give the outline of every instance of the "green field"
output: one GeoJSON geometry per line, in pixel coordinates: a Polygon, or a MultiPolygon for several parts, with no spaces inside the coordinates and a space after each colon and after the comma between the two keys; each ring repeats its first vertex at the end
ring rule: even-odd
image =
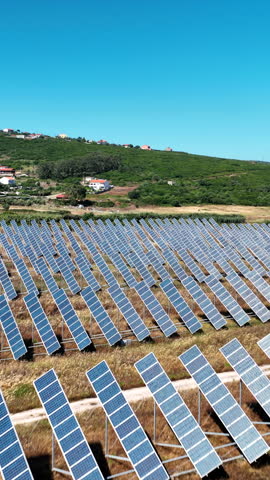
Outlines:
{"type": "Polygon", "coordinates": [[[109,179],[114,185],[131,185],[138,184],[138,188],[129,194],[131,200],[137,205],[167,205],[176,206],[192,204],[231,204],[265,206],[270,205],[270,163],[264,162],[233,160],[189,154],[182,152],[146,151],[135,148],[126,149],[115,145],[102,146],[75,140],[69,141],[51,138],[39,139],[27,141],[0,135],[0,158],[2,163],[37,174],[43,169],[43,177],[54,180],[60,183],[74,177],[80,178],[84,175],[101,175],[109,179]],[[168,185],[167,180],[172,180],[174,185],[168,185]]]}

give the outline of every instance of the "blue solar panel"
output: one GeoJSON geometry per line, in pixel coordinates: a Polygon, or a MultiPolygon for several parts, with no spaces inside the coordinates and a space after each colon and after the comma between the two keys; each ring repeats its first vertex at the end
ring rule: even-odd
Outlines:
{"type": "Polygon", "coordinates": [[[249,322],[249,317],[246,313],[223,285],[219,281],[216,277],[211,275],[205,278],[205,282],[213,292],[219,300],[225,307],[232,316],[237,323],[241,326],[249,322]]]}
{"type": "Polygon", "coordinates": [[[193,378],[219,418],[234,440],[236,444],[250,464],[266,453],[269,449],[267,444],[252,423],[243,410],[223,383],[212,367],[196,345],[195,345],[178,357],[193,378]]]}
{"type": "Polygon", "coordinates": [[[17,297],[17,294],[9,277],[6,269],[4,265],[0,259],[0,282],[8,299],[11,300],[12,300],[17,297]]]}
{"type": "Polygon", "coordinates": [[[178,278],[180,280],[182,280],[187,277],[187,275],[185,271],[180,264],[176,256],[170,249],[167,249],[163,251],[162,254],[175,274],[178,278]]]}
{"type": "Polygon", "coordinates": [[[172,281],[168,280],[163,281],[165,282],[161,282],[160,286],[162,290],[172,304],[179,315],[191,333],[194,333],[202,328],[201,324],[192,311],[181,295],[177,289],[174,285],[172,281]]]}
{"type": "Polygon", "coordinates": [[[261,406],[270,417],[270,381],[253,359],[244,348],[239,341],[235,338],[221,348],[220,350],[227,360],[238,374],[242,380],[261,406]]]}
{"type": "Polygon", "coordinates": [[[120,254],[116,252],[117,253],[110,254],[110,258],[116,268],[117,268],[127,284],[130,288],[137,284],[137,280],[136,279],[126,264],[123,260],[120,254]]]}
{"type": "Polygon", "coordinates": [[[28,293],[32,292],[32,291],[36,293],[37,294],[39,293],[37,288],[30,273],[23,260],[24,259],[20,259],[18,260],[14,260],[14,264],[23,282],[28,293]]]}
{"type": "Polygon", "coordinates": [[[43,258],[39,258],[36,262],[36,266],[42,277],[48,289],[51,293],[58,290],[59,288],[55,280],[50,272],[44,259],[43,258]]]}
{"type": "Polygon", "coordinates": [[[108,292],[115,303],[121,312],[128,324],[131,329],[138,340],[141,341],[150,336],[150,332],[137,312],[121,288],[116,286],[108,288],[108,292]]]}
{"type": "Polygon", "coordinates": [[[99,253],[91,253],[93,259],[98,268],[109,286],[117,285],[118,287],[118,283],[115,277],[109,268],[107,264],[103,258],[99,253]]]}
{"type": "Polygon", "coordinates": [[[127,256],[128,261],[132,267],[134,265],[136,269],[139,273],[148,286],[150,287],[156,284],[156,282],[152,275],[143,262],[137,254],[138,253],[132,253],[127,256]]]}
{"type": "Polygon", "coordinates": [[[41,339],[48,354],[50,355],[60,349],[60,344],[54,332],[44,311],[42,307],[38,298],[34,292],[32,292],[24,297],[24,301],[27,308],[36,327],[41,339]]]}
{"type": "Polygon", "coordinates": [[[0,391],[0,473],[4,480],[34,480],[32,475],[16,431],[11,420],[9,412],[1,390],[0,391]]]}
{"type": "Polygon", "coordinates": [[[35,381],[34,385],[40,400],[45,410],[46,414],[63,455],[68,466],[73,480],[104,480],[104,479],[89,445],[74,414],[71,409],[70,405],[56,374],[53,369],[47,372],[35,381]]]}
{"type": "Polygon", "coordinates": [[[157,299],[145,282],[142,281],[134,287],[136,291],[147,308],[155,320],[161,330],[164,334],[164,335],[168,337],[173,334],[177,332],[177,329],[173,322],[165,311],[162,306],[157,299]]]}
{"type": "Polygon", "coordinates": [[[99,399],[106,414],[128,457],[139,479],[148,480],[167,480],[169,477],[159,458],[130,405],[127,402],[116,380],[106,362],[104,360],[86,373],[87,377],[91,383],[94,390],[99,399]]]}
{"type": "Polygon", "coordinates": [[[55,302],[63,318],[66,323],[75,342],[81,351],[92,343],[87,333],[75,311],[67,295],[63,289],[59,289],[58,291],[52,293],[55,302]]]}
{"type": "Polygon", "coordinates": [[[205,275],[199,266],[192,258],[186,250],[187,249],[181,248],[177,248],[177,252],[181,258],[187,266],[192,274],[194,275],[196,279],[200,282],[204,281],[205,277],[205,275]]]}
{"type": "Polygon", "coordinates": [[[151,353],[135,363],[136,369],[149,389],[165,418],[177,438],[183,447],[198,473],[202,477],[214,470],[222,464],[221,460],[194,417],[173,385],[162,367],[153,353],[151,353]]]}
{"type": "Polygon", "coordinates": [[[119,332],[106,311],[95,293],[90,286],[89,286],[82,290],[81,295],[85,301],[91,313],[95,319],[103,333],[109,344],[109,345],[113,345],[122,340],[122,338],[119,332]]]}
{"type": "Polygon", "coordinates": [[[257,343],[259,346],[270,359],[270,334],[268,334],[257,342],[257,343]]]}
{"type": "Polygon", "coordinates": [[[226,321],[224,318],[210,300],[197,283],[192,277],[188,277],[182,281],[183,286],[186,288],[194,300],[198,305],[214,327],[217,329],[219,329],[226,325],[226,321]]]}
{"type": "Polygon", "coordinates": [[[71,292],[71,293],[75,294],[79,292],[81,288],[72,273],[63,257],[59,257],[56,261],[61,273],[63,276],[65,281],[69,288],[71,292]]]}
{"type": "Polygon", "coordinates": [[[4,332],[6,337],[14,359],[16,360],[23,356],[27,351],[26,347],[11,310],[4,295],[0,295],[0,324],[4,332]]]}
{"type": "Polygon", "coordinates": [[[270,311],[266,307],[241,278],[239,276],[236,272],[235,274],[231,274],[226,277],[228,281],[254,312],[262,322],[267,322],[270,318],[270,311]]]}
{"type": "Polygon", "coordinates": [[[76,265],[77,264],[79,269],[88,285],[91,286],[92,290],[97,291],[101,289],[101,287],[99,283],[96,279],[94,275],[91,270],[91,265],[90,263],[85,256],[82,254],[75,258],[76,265]]]}

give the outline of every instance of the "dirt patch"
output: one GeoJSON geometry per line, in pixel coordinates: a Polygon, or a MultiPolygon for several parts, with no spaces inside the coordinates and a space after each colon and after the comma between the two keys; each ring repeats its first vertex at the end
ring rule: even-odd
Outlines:
{"type": "Polygon", "coordinates": [[[124,187],[119,186],[115,186],[113,189],[108,192],[106,192],[107,195],[116,196],[127,196],[127,194],[131,191],[135,190],[139,185],[137,184],[138,185],[126,186],[122,186],[124,187]]]}

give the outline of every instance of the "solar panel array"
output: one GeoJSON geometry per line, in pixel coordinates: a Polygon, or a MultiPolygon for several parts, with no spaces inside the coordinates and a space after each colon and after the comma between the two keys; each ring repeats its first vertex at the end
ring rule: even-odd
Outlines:
{"type": "MultiPolygon", "coordinates": [[[[135,335],[140,340],[150,335],[153,339],[161,330],[166,337],[185,324],[192,334],[203,327],[203,322],[195,316],[193,311],[194,301],[213,326],[218,329],[226,325],[226,320],[215,306],[216,297],[240,327],[251,320],[240,304],[242,299],[262,322],[270,320],[270,311],[267,304],[270,300],[270,262],[268,258],[270,250],[270,229],[266,224],[242,225],[219,225],[212,219],[175,219],[159,219],[111,221],[68,221],[32,222],[29,226],[25,220],[18,224],[14,220],[9,225],[1,220],[0,247],[0,287],[9,301],[15,301],[18,295],[31,293],[44,295],[47,289],[54,297],[63,285],[68,287],[68,297],[77,295],[88,285],[96,293],[102,304],[104,296],[98,292],[106,289],[110,295],[115,289],[114,301],[120,289],[129,303],[130,308],[123,314],[129,326],[129,336],[135,335]],[[126,289],[140,289],[141,281],[148,287],[147,294],[141,299],[152,317],[145,326],[144,321],[144,310],[139,314],[134,308],[134,299],[128,300],[126,289]],[[161,306],[159,300],[160,289],[165,294],[183,322],[179,322],[174,312],[161,306]]],[[[100,335],[94,334],[94,341],[100,342],[100,335]]],[[[120,336],[124,324],[120,322],[119,332],[120,336]]],[[[71,304],[75,305],[76,301],[71,299],[71,304]]]]}

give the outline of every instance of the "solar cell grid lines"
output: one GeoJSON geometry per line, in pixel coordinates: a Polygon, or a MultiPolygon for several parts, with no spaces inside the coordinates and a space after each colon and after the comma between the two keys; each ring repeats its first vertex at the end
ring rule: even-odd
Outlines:
{"type": "Polygon", "coordinates": [[[19,258],[21,259],[15,260],[14,259],[14,264],[23,282],[28,293],[32,291],[38,294],[38,290],[30,273],[23,259],[19,258]]]}
{"type": "Polygon", "coordinates": [[[54,434],[57,440],[62,453],[69,468],[69,471],[73,480],[105,480],[96,461],[91,449],[71,408],[62,387],[54,370],[52,369],[47,372],[36,380],[34,382],[35,389],[44,408],[48,419],[54,434]]]}
{"type": "Polygon", "coordinates": [[[57,284],[54,278],[49,270],[47,265],[44,259],[42,257],[36,260],[36,265],[37,269],[41,275],[47,287],[51,294],[59,289],[57,284]]]}
{"type": "Polygon", "coordinates": [[[131,266],[135,265],[134,266],[143,279],[147,284],[150,287],[156,284],[156,282],[152,275],[138,255],[134,252],[128,255],[128,261],[131,261],[131,266]]]}
{"type": "Polygon", "coordinates": [[[136,279],[124,261],[119,253],[112,253],[111,255],[110,253],[110,258],[115,267],[117,268],[125,281],[130,288],[131,288],[137,284],[137,280],[136,279]]]}
{"type": "Polygon", "coordinates": [[[268,334],[257,342],[257,343],[259,346],[270,359],[270,334],[268,334]]]}
{"type": "Polygon", "coordinates": [[[121,288],[117,286],[113,286],[108,289],[109,294],[122,314],[129,326],[138,340],[141,341],[149,337],[150,336],[150,332],[137,312],[121,288]]]}
{"type": "Polygon", "coordinates": [[[79,285],[68,266],[68,265],[63,257],[59,257],[56,261],[62,275],[63,275],[64,279],[72,294],[74,294],[78,293],[81,289],[80,285],[79,285]]]}
{"type": "Polygon", "coordinates": [[[160,287],[175,309],[184,323],[191,333],[194,333],[202,328],[201,324],[192,311],[187,303],[174,285],[172,281],[168,280],[164,280],[166,281],[161,282],[160,287]]]}
{"type": "Polygon", "coordinates": [[[100,401],[103,408],[135,471],[139,479],[144,480],[168,480],[169,476],[156,452],[132,409],[126,400],[114,376],[105,361],[103,361],[85,373],[100,401]]]}
{"type": "Polygon", "coordinates": [[[95,293],[90,286],[89,286],[82,290],[81,295],[100,328],[104,335],[110,345],[114,345],[122,340],[122,337],[111,319],[101,303],[99,299],[95,293]]]}
{"type": "Polygon", "coordinates": [[[227,275],[226,278],[231,285],[258,317],[262,322],[267,322],[270,318],[270,311],[266,307],[254,293],[240,277],[237,273],[227,275]]]}
{"type": "Polygon", "coordinates": [[[169,378],[153,353],[151,353],[135,363],[135,367],[154,398],[169,425],[190,459],[199,475],[203,477],[220,466],[222,462],[196,420],[171,382],[169,378]]]}
{"type": "Polygon", "coordinates": [[[38,298],[34,292],[32,292],[25,297],[24,298],[24,302],[36,327],[42,341],[46,350],[49,355],[59,350],[61,346],[54,332],[44,311],[38,298]]]}
{"type": "Polygon", "coordinates": [[[27,350],[21,334],[9,305],[4,295],[0,295],[0,325],[6,337],[14,359],[16,360],[20,358],[27,353],[27,350]]]}
{"type": "Polygon", "coordinates": [[[4,480],[33,480],[32,474],[25,456],[18,436],[10,417],[9,411],[1,390],[0,391],[0,473],[4,480]]]}
{"type": "Polygon", "coordinates": [[[231,314],[234,319],[240,326],[244,325],[250,321],[249,317],[246,313],[228,291],[222,284],[222,283],[213,276],[208,276],[205,281],[208,286],[213,292],[219,300],[225,307],[230,314],[231,314]]]}
{"type": "Polygon", "coordinates": [[[224,318],[213,304],[208,297],[192,277],[188,277],[182,281],[183,286],[184,286],[209,320],[210,322],[217,330],[221,328],[226,325],[226,321],[224,318]]]}
{"type": "Polygon", "coordinates": [[[16,290],[15,289],[7,273],[7,271],[4,265],[0,259],[0,282],[8,299],[11,300],[15,299],[17,296],[16,290]]]}
{"type": "Polygon", "coordinates": [[[241,379],[256,399],[265,412],[270,416],[270,381],[239,341],[239,340],[235,338],[222,347],[220,350],[232,367],[239,375],[241,379]]]}
{"type": "Polygon", "coordinates": [[[251,281],[251,282],[264,298],[269,302],[270,302],[270,287],[269,283],[267,283],[257,271],[253,270],[254,271],[251,271],[246,274],[246,278],[251,281]]]}
{"type": "Polygon", "coordinates": [[[79,270],[82,274],[84,278],[88,285],[90,285],[93,290],[97,291],[101,289],[101,287],[99,283],[94,275],[91,270],[91,265],[87,258],[82,254],[79,254],[75,259],[75,261],[77,265],[79,270]]]}
{"type": "Polygon", "coordinates": [[[269,451],[269,447],[263,438],[234,398],[226,386],[222,382],[212,367],[196,345],[195,345],[179,356],[180,360],[197,384],[200,390],[206,398],[209,403],[249,463],[252,463],[269,451]]]}
{"type": "Polygon", "coordinates": [[[66,323],[73,338],[79,350],[82,350],[89,346],[92,342],[88,335],[73,307],[71,303],[64,290],[60,289],[58,291],[51,293],[62,317],[66,323]]]}
{"type": "Polygon", "coordinates": [[[164,309],[150,289],[143,280],[134,287],[136,291],[147,308],[157,323],[159,327],[164,334],[164,335],[168,337],[175,333],[177,333],[177,329],[173,322],[165,311],[164,309]]]}

